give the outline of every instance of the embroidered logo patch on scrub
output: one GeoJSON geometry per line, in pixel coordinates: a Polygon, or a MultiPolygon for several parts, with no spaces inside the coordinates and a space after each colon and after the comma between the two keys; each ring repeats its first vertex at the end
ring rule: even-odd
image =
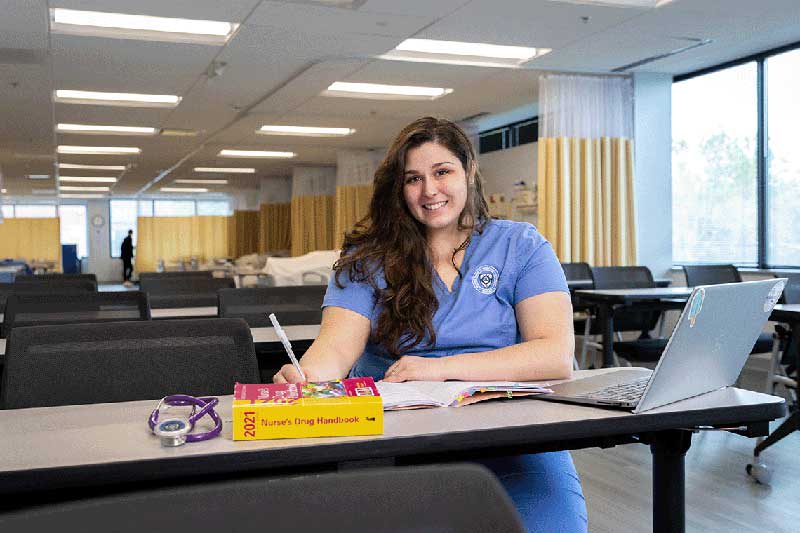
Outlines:
{"type": "Polygon", "coordinates": [[[476,269],[472,277],[472,284],[476,291],[487,295],[492,294],[496,291],[499,277],[499,272],[494,266],[488,265],[483,265],[476,269]]]}

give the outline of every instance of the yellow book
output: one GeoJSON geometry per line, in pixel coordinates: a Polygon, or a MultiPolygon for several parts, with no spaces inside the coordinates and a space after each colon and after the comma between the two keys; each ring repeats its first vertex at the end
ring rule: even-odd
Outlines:
{"type": "Polygon", "coordinates": [[[321,382],[311,382],[296,384],[235,384],[233,406],[233,440],[250,440],[331,436],[373,435],[383,433],[383,403],[378,390],[372,378],[367,377],[321,382]]]}

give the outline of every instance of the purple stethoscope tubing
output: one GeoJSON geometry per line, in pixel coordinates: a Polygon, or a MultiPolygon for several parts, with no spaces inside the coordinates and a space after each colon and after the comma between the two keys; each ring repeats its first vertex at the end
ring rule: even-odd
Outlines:
{"type": "Polygon", "coordinates": [[[219,402],[219,399],[215,397],[195,397],[183,394],[177,394],[164,397],[156,408],[152,412],[148,420],[149,428],[153,431],[158,421],[161,406],[165,404],[170,407],[192,406],[192,413],[188,419],[190,427],[193,429],[196,422],[207,414],[211,417],[215,424],[214,428],[205,433],[191,434],[186,435],[186,442],[198,442],[210,439],[220,435],[222,428],[222,421],[219,415],[214,409],[219,402]]]}

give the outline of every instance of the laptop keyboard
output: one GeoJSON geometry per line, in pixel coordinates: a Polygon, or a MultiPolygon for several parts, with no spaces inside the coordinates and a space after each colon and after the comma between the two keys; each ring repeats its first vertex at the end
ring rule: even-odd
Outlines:
{"type": "Polygon", "coordinates": [[[629,382],[606,387],[581,395],[581,397],[600,401],[613,402],[636,403],[642,396],[650,378],[649,376],[629,382]]]}

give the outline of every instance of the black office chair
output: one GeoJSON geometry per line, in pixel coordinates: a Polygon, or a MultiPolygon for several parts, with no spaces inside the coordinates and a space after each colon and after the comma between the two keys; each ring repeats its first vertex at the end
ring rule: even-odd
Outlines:
{"type": "Polygon", "coordinates": [[[119,533],[149,531],[190,531],[197,533],[239,532],[265,530],[281,532],[299,530],[308,533],[328,533],[332,531],[371,532],[444,532],[481,533],[492,531],[515,533],[525,529],[510,499],[492,473],[484,467],[473,463],[385,468],[375,468],[281,478],[255,478],[201,483],[125,493],[33,507],[0,515],[0,530],[9,531],[106,532],[110,528],[119,533]]]}
{"type": "Polygon", "coordinates": [[[140,277],[140,289],[148,293],[151,309],[191,307],[216,307],[218,303],[217,291],[226,288],[235,288],[235,281],[230,278],[215,278],[190,276],[168,277],[147,277],[140,277]]]}
{"type": "Polygon", "coordinates": [[[40,276],[31,276],[32,279],[23,279],[17,278],[14,283],[13,291],[18,293],[22,292],[29,293],[66,293],[77,292],[86,293],[97,292],[97,284],[96,280],[80,277],[56,277],[42,276],[42,279],[34,279],[40,276]]]}
{"type": "Polygon", "coordinates": [[[592,279],[590,264],[583,262],[578,262],[576,263],[561,263],[561,265],[567,280],[588,280],[592,279]]]}
{"type": "MultiPolygon", "coordinates": [[[[250,327],[272,327],[268,315],[273,312],[282,326],[321,324],[322,314],[321,307],[327,287],[323,285],[296,286],[226,289],[219,290],[219,316],[227,318],[243,318],[250,327]]],[[[258,343],[255,347],[263,382],[271,382],[273,376],[287,360],[284,348],[279,345],[258,343]]],[[[293,350],[298,357],[302,356],[311,345],[313,340],[292,341],[293,350]]]]}
{"type": "MultiPolygon", "coordinates": [[[[710,285],[728,283],[738,283],[742,281],[741,275],[737,268],[731,264],[719,264],[715,265],[684,265],[683,268],[686,276],[687,286],[692,287],[703,285],[710,285]]],[[[773,341],[773,337],[771,333],[761,333],[750,353],[766,353],[772,351],[773,341]]]]}
{"type": "Polygon", "coordinates": [[[53,282],[81,280],[86,280],[94,283],[95,289],[97,286],[97,280],[96,275],[91,273],[81,274],[73,274],[51,273],[49,274],[27,275],[19,275],[15,277],[15,282],[20,282],[24,283],[29,282],[53,282]]]}
{"type": "Polygon", "coordinates": [[[146,293],[138,291],[119,292],[71,293],[35,293],[31,294],[19,293],[12,294],[8,299],[2,327],[4,336],[9,336],[13,328],[42,325],[109,322],[113,321],[150,320],[150,310],[146,293]]]}
{"type": "Polygon", "coordinates": [[[736,267],[731,264],[720,264],[716,265],[683,265],[686,278],[687,286],[692,287],[703,285],[709,285],[727,283],[737,283],[742,281],[741,275],[736,267]]]}
{"type": "Polygon", "coordinates": [[[157,399],[169,394],[182,393],[193,395],[231,395],[235,382],[258,383],[259,376],[250,330],[242,319],[197,319],[41,326],[14,328],[8,340],[0,401],[0,407],[5,409],[157,399]]]}
{"type": "Polygon", "coordinates": [[[323,285],[305,285],[299,286],[229,289],[222,289],[218,291],[219,299],[219,317],[236,317],[245,319],[251,327],[270,327],[271,323],[268,318],[269,313],[274,313],[282,325],[320,324],[322,315],[321,307],[327,287],[323,285]]]}
{"type": "MultiPolygon", "coordinates": [[[[666,345],[667,340],[659,338],[652,339],[649,332],[655,328],[661,315],[660,308],[644,303],[622,308],[614,313],[614,332],[619,335],[623,332],[639,332],[639,338],[632,341],[616,341],[613,345],[616,354],[628,361],[635,362],[652,362],[657,361],[666,345]]],[[[595,289],[651,288],[656,287],[651,271],[645,266],[622,266],[618,267],[591,267],[591,274],[595,289]]],[[[585,335],[599,335],[601,326],[597,316],[591,316],[585,331],[585,335]]],[[[584,342],[580,361],[585,362],[586,348],[593,343],[584,342]]]]}

